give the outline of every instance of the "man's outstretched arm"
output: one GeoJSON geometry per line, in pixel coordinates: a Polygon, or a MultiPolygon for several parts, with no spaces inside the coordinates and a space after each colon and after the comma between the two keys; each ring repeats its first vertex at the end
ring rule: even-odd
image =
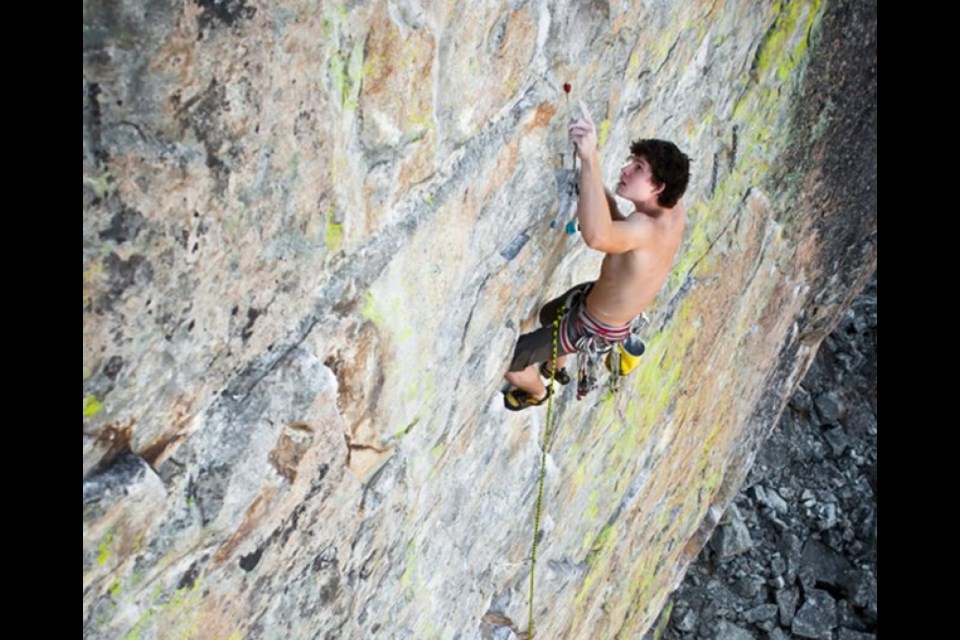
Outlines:
{"type": "Polygon", "coordinates": [[[644,242],[644,227],[624,220],[602,182],[599,154],[597,149],[596,128],[585,106],[581,103],[582,117],[570,126],[570,138],[576,144],[577,154],[581,161],[578,209],[577,213],[582,235],[587,245],[594,249],[608,253],[622,253],[639,247],[644,242]]]}
{"type": "Polygon", "coordinates": [[[582,235],[588,246],[594,247],[594,244],[612,233],[612,212],[602,180],[599,155],[593,142],[588,138],[593,135],[592,129],[577,142],[578,152],[581,162],[577,215],[582,235]]]}

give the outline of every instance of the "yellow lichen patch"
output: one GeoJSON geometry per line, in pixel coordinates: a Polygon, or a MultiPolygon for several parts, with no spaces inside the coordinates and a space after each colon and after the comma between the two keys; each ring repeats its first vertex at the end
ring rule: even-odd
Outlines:
{"type": "Polygon", "coordinates": [[[770,138],[770,125],[774,124],[778,111],[786,103],[783,99],[784,83],[797,80],[797,72],[806,58],[809,36],[821,13],[823,0],[797,0],[776,6],[776,16],[774,24],[759,47],[754,70],[756,86],[742,95],[734,106],[734,118],[748,125],[752,132],[745,131],[745,139],[750,146],[770,138]]]}
{"type": "Polygon", "coordinates": [[[620,600],[624,610],[632,610],[633,615],[642,614],[648,611],[651,604],[657,601],[657,595],[661,592],[663,586],[657,578],[663,579],[656,570],[656,559],[651,552],[644,552],[632,565],[629,577],[626,583],[629,587],[632,596],[629,600],[625,598],[620,600]]]}
{"type": "Polygon", "coordinates": [[[710,223],[709,219],[699,215],[701,211],[710,211],[709,207],[694,205],[691,209],[690,219],[697,221],[691,228],[688,237],[684,243],[683,250],[672,270],[668,284],[669,290],[675,290],[681,286],[684,281],[690,274],[692,267],[705,255],[711,243],[707,233],[707,228],[710,223]]]}
{"type": "Polygon", "coordinates": [[[94,395],[90,394],[83,398],[83,418],[89,418],[95,416],[101,411],[102,405],[94,395]]]}
{"type": "Polygon", "coordinates": [[[327,210],[326,217],[324,237],[327,248],[332,252],[338,252],[341,246],[343,233],[343,225],[334,220],[334,211],[332,202],[327,210]]]}
{"type": "Polygon", "coordinates": [[[612,122],[610,119],[605,119],[600,122],[599,126],[598,135],[598,145],[602,147],[606,142],[609,135],[612,122]]]}
{"type": "Polygon", "coordinates": [[[344,110],[351,111],[357,108],[358,104],[363,75],[364,59],[364,48],[362,39],[358,38],[355,42],[350,54],[349,60],[346,64],[346,73],[345,84],[341,92],[344,110]]]}
{"type": "Polygon", "coordinates": [[[116,190],[116,179],[109,171],[105,170],[96,176],[84,176],[83,180],[94,192],[97,198],[103,198],[109,195],[116,190]]]}
{"type": "Polygon", "coordinates": [[[423,579],[419,571],[416,547],[416,542],[412,540],[408,545],[405,554],[404,571],[400,579],[400,586],[403,591],[403,597],[408,601],[415,599],[416,593],[422,589],[423,585],[423,579]]]}
{"type": "Polygon", "coordinates": [[[378,326],[382,326],[386,324],[386,319],[381,307],[380,301],[375,298],[372,291],[367,291],[365,295],[366,299],[365,305],[361,312],[362,317],[366,320],[371,321],[378,326]]]}
{"type": "MultiPolygon", "coordinates": [[[[165,638],[196,638],[201,636],[200,611],[203,601],[203,595],[201,589],[201,581],[197,580],[191,588],[178,589],[164,601],[161,592],[155,591],[151,603],[127,634],[124,640],[138,640],[144,632],[152,630],[161,630],[165,638]]],[[[202,637],[209,637],[205,633],[202,637]]]]}
{"type": "Polygon", "coordinates": [[[102,566],[108,561],[112,553],[113,539],[113,533],[108,531],[98,543],[97,564],[102,566]]]}
{"type": "Polygon", "coordinates": [[[593,587],[603,575],[610,571],[608,561],[615,545],[611,542],[615,535],[615,530],[611,524],[603,527],[594,539],[587,556],[590,567],[579,588],[574,600],[575,604],[581,611],[590,605],[590,598],[593,587]]]}
{"type": "MultiPolygon", "coordinates": [[[[612,496],[622,492],[623,472],[639,455],[665,455],[665,451],[672,450],[670,431],[665,429],[676,420],[666,413],[671,412],[689,373],[697,369],[687,364],[700,347],[701,337],[698,331],[699,305],[704,301],[691,298],[682,301],[674,312],[674,320],[665,332],[650,337],[641,367],[630,377],[628,398],[622,411],[617,440],[604,459],[604,475],[587,499],[583,515],[586,523],[593,523],[609,514],[614,502],[604,506],[603,496],[612,496]]],[[[592,565],[577,594],[578,620],[591,615],[596,588],[622,556],[632,557],[630,582],[634,602],[645,602],[662,588],[654,550],[660,551],[666,538],[690,535],[689,528],[699,521],[696,495],[673,495],[679,483],[690,486],[691,482],[685,479],[696,467],[696,461],[702,460],[699,451],[688,460],[660,463],[642,494],[666,497],[667,503],[641,509],[646,515],[642,520],[642,533],[631,536],[632,542],[620,542],[608,524],[595,537],[587,533],[582,545],[592,565]],[[644,548],[647,544],[652,551],[637,554],[628,549],[644,548]],[[637,542],[638,535],[647,542],[637,542]]],[[[607,409],[605,404],[600,407],[597,423],[606,421],[607,409]]],[[[578,468],[574,473],[575,481],[586,472],[578,468]]],[[[628,598],[616,601],[621,604],[629,602],[628,598]]]]}
{"type": "Polygon", "coordinates": [[[83,271],[82,287],[83,291],[83,312],[91,310],[91,305],[97,294],[100,282],[103,267],[98,258],[94,258],[93,262],[83,271]]]}
{"type": "Polygon", "coordinates": [[[821,0],[796,0],[788,3],[778,12],[776,29],[771,30],[762,45],[758,54],[756,73],[762,77],[776,64],[777,78],[781,81],[786,80],[806,54],[809,31],[820,12],[821,0]]]}

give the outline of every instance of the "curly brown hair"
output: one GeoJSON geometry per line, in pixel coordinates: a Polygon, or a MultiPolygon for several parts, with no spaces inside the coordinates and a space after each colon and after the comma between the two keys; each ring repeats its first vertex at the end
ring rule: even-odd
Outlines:
{"type": "Polygon", "coordinates": [[[664,189],[658,196],[658,205],[665,207],[674,207],[686,190],[690,176],[689,169],[690,159],[673,143],[668,141],[655,139],[639,139],[632,143],[630,149],[632,155],[645,158],[650,165],[653,178],[655,183],[664,185],[664,189]]]}

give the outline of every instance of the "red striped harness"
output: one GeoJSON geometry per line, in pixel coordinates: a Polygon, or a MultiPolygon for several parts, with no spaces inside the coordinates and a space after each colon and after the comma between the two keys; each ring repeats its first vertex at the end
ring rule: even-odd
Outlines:
{"type": "Polygon", "coordinates": [[[599,338],[606,343],[604,351],[627,339],[631,333],[631,324],[615,326],[604,323],[591,316],[586,310],[585,297],[575,303],[575,307],[563,317],[559,333],[561,345],[564,351],[570,353],[583,350],[584,344],[589,338],[599,338]],[[575,341],[571,341],[571,335],[578,336],[575,341]]]}
{"type": "Polygon", "coordinates": [[[632,322],[619,326],[610,325],[598,320],[587,312],[586,305],[586,297],[593,284],[582,289],[574,291],[565,302],[568,312],[563,315],[558,332],[563,353],[579,353],[577,398],[581,398],[598,386],[601,356],[629,338],[632,330],[632,322]]]}

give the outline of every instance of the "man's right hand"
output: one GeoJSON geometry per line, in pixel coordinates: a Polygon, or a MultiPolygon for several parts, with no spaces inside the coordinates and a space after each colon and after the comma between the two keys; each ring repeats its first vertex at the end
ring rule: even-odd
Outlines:
{"type": "Polygon", "coordinates": [[[597,154],[597,137],[595,124],[587,109],[585,104],[581,99],[580,103],[581,113],[581,117],[573,121],[569,127],[569,138],[575,145],[578,157],[584,162],[593,160],[597,154]]]}

